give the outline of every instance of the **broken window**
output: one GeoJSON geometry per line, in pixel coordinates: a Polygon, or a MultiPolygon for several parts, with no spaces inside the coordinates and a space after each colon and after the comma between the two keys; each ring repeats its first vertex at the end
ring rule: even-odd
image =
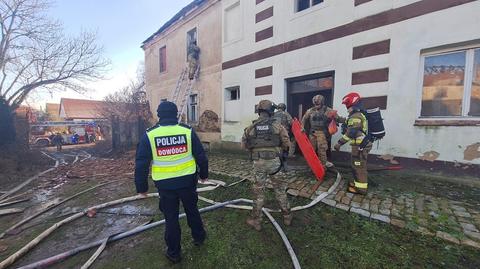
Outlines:
{"type": "Polygon", "coordinates": [[[188,118],[188,122],[197,122],[198,118],[198,96],[197,94],[193,94],[189,96],[189,103],[187,111],[188,118]]]}
{"type": "Polygon", "coordinates": [[[325,1],[323,0],[296,0],[295,3],[296,1],[295,11],[298,12],[305,10],[311,7],[321,3],[325,1]]]}
{"type": "Polygon", "coordinates": [[[240,99],[240,87],[238,86],[234,86],[236,87],[232,87],[226,88],[226,99],[227,101],[238,100],[240,99]]]}
{"type": "Polygon", "coordinates": [[[424,67],[422,96],[421,117],[450,117],[473,116],[480,116],[480,49],[470,49],[427,56],[424,57],[424,67]]]}
{"type": "Polygon", "coordinates": [[[194,43],[196,45],[198,45],[197,40],[197,28],[193,28],[193,29],[187,32],[187,40],[186,45],[187,43],[186,51],[187,49],[187,54],[188,56],[189,49],[191,44],[194,43]]]}
{"type": "Polygon", "coordinates": [[[159,67],[160,73],[166,72],[167,68],[166,67],[166,46],[164,46],[159,49],[159,67]]]}

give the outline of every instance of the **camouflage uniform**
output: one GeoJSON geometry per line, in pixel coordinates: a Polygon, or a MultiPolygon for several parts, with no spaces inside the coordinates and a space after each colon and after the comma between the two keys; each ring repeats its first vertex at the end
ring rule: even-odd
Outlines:
{"type": "Polygon", "coordinates": [[[270,117],[273,110],[269,114],[262,109],[262,102],[272,102],[264,100],[259,103],[259,111],[260,117],[245,129],[242,139],[242,147],[250,151],[252,156],[255,179],[253,185],[253,191],[255,198],[251,218],[246,222],[250,225],[254,226],[257,230],[261,230],[262,210],[265,199],[265,188],[268,177],[273,185],[276,198],[280,205],[284,218],[284,224],[289,225],[292,218],[286,192],[288,183],[283,172],[279,171],[281,167],[280,155],[281,151],[288,152],[289,146],[289,139],[287,130],[280,124],[270,117]]]}
{"type": "Polygon", "coordinates": [[[277,106],[279,110],[274,113],[273,118],[277,120],[287,131],[289,135],[290,139],[290,141],[289,156],[293,156],[295,152],[296,145],[296,141],[291,131],[291,127],[293,119],[292,118],[290,114],[286,111],[285,112],[286,106],[286,105],[282,103],[281,103],[277,106]]]}
{"type": "Polygon", "coordinates": [[[188,66],[189,72],[188,70],[189,79],[191,80],[194,78],[196,69],[197,69],[199,58],[200,49],[196,44],[192,43],[189,47],[187,57],[188,66]]]}
{"type": "MultiPolygon", "coordinates": [[[[328,143],[328,125],[331,120],[329,117],[333,110],[325,105],[324,104],[324,97],[320,95],[316,95],[312,100],[315,106],[309,109],[308,109],[302,119],[302,124],[303,128],[307,131],[309,135],[309,139],[319,158],[324,166],[328,163],[327,157],[328,143]]],[[[335,120],[338,122],[345,122],[344,118],[337,115],[335,120]]]]}
{"type": "Polygon", "coordinates": [[[358,110],[353,110],[350,114],[346,122],[347,126],[346,132],[341,139],[340,139],[335,147],[336,150],[339,150],[341,145],[350,142],[352,148],[351,153],[351,166],[354,178],[354,181],[349,183],[349,191],[364,194],[367,192],[368,188],[367,159],[369,153],[372,148],[372,142],[366,143],[363,149],[360,146],[366,136],[368,129],[368,123],[364,114],[358,110]]]}

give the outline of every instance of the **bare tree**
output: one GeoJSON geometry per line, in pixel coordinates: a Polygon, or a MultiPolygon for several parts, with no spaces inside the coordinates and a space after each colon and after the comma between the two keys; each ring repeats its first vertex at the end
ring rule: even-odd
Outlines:
{"type": "MultiPolygon", "coordinates": [[[[0,105],[7,106],[11,113],[24,101],[27,96],[37,89],[46,89],[51,92],[69,89],[79,92],[86,90],[82,83],[89,80],[101,78],[109,63],[102,55],[102,48],[96,44],[96,33],[82,32],[76,37],[65,37],[61,24],[48,18],[46,13],[50,6],[50,2],[46,0],[0,0],[0,23],[1,31],[0,54],[0,105]]],[[[8,115],[0,115],[1,120],[8,115]]],[[[0,143],[5,142],[0,139],[0,143]]]]}

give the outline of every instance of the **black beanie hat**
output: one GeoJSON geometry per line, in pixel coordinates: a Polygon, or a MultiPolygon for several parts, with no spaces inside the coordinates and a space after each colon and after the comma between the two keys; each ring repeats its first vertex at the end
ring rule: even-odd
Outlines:
{"type": "Polygon", "coordinates": [[[176,119],[177,118],[178,110],[176,104],[168,101],[164,101],[160,103],[157,109],[157,116],[161,119],[172,118],[176,119]]]}

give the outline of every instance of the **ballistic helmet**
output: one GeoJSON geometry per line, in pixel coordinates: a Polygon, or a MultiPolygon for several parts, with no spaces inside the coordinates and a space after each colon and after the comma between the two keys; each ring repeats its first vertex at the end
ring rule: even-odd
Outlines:
{"type": "Polygon", "coordinates": [[[312,98],[312,103],[315,105],[320,106],[324,104],[324,97],[321,95],[317,95],[312,98]]]}
{"type": "Polygon", "coordinates": [[[263,111],[263,112],[267,112],[268,114],[272,115],[276,106],[270,101],[268,100],[261,100],[258,105],[257,108],[259,113],[263,111]]]}

